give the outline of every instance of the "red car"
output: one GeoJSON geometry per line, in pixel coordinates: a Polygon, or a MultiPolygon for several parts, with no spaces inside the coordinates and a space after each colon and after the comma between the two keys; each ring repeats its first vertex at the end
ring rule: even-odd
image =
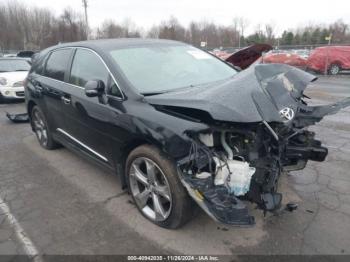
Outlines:
{"type": "Polygon", "coordinates": [[[350,46],[327,46],[321,47],[315,49],[311,54],[307,61],[307,68],[319,72],[324,72],[327,70],[329,74],[336,75],[342,70],[350,70],[350,46]]]}
{"type": "Polygon", "coordinates": [[[269,53],[263,57],[263,63],[279,63],[286,64],[292,66],[298,67],[299,68],[304,69],[306,68],[307,60],[304,58],[296,54],[286,53],[269,53]]]}

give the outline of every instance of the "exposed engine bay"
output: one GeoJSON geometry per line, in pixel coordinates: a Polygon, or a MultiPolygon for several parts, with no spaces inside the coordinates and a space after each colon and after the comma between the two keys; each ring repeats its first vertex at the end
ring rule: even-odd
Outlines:
{"type": "Polygon", "coordinates": [[[250,201],[254,203],[265,212],[269,211],[274,212],[281,207],[282,195],[278,190],[278,180],[284,172],[304,169],[309,160],[316,161],[324,161],[328,153],[327,148],[322,146],[322,142],[315,138],[315,133],[307,130],[307,127],[321,121],[324,116],[336,113],[341,109],[350,105],[350,97],[344,100],[334,104],[322,106],[309,106],[307,102],[310,98],[303,94],[308,84],[316,80],[315,76],[294,68],[283,65],[271,64],[269,65],[257,65],[242,72],[235,78],[218,86],[204,90],[185,91],[157,96],[149,102],[155,105],[158,109],[178,117],[205,124],[209,127],[204,130],[185,130],[184,134],[192,142],[188,154],[177,161],[179,174],[183,184],[193,198],[205,212],[215,220],[226,224],[237,225],[254,225],[254,217],[250,215],[244,201],[250,201]]]}
{"type": "Polygon", "coordinates": [[[282,199],[282,194],[278,192],[278,180],[283,171],[289,171],[303,169],[308,160],[323,161],[327,155],[327,148],[321,146],[321,142],[314,138],[315,134],[309,131],[284,128],[280,125],[277,135],[282,138],[277,141],[263,123],[257,125],[221,130],[213,130],[212,133],[189,134],[194,141],[188,157],[179,162],[179,166],[184,182],[189,185],[189,189],[195,199],[206,212],[220,222],[237,225],[249,225],[254,224],[254,218],[248,214],[248,210],[242,200],[246,200],[256,203],[259,208],[265,211],[274,211],[280,208],[282,199]]]}

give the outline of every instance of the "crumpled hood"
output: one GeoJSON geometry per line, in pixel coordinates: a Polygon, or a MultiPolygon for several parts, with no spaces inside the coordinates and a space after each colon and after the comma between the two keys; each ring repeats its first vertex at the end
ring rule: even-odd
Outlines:
{"type": "Polygon", "coordinates": [[[317,79],[315,76],[290,66],[278,64],[257,64],[239,73],[229,80],[207,86],[194,87],[171,92],[153,96],[145,97],[146,101],[153,105],[177,107],[201,110],[209,113],[213,119],[221,121],[238,122],[246,123],[266,121],[269,122],[284,122],[286,119],[280,116],[280,111],[287,107],[297,112],[300,103],[299,98],[303,96],[303,92],[309,83],[317,79]]]}

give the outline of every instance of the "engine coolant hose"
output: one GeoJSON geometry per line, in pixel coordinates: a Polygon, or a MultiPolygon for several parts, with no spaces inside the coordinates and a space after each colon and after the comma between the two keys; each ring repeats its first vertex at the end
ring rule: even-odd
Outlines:
{"type": "Polygon", "coordinates": [[[229,146],[226,141],[226,132],[224,131],[222,131],[221,136],[221,142],[223,147],[227,153],[229,161],[230,160],[234,159],[233,158],[233,152],[232,150],[229,146]]]}

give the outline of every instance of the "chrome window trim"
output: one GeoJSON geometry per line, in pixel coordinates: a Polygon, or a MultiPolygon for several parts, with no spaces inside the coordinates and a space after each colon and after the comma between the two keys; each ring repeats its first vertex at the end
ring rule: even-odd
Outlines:
{"type": "Polygon", "coordinates": [[[53,80],[53,81],[65,84],[67,84],[76,88],[83,89],[84,91],[84,88],[73,84],[62,81],[52,78],[46,76],[42,76],[41,74],[41,77],[51,80],[53,80]]]}
{"type": "MultiPolygon", "coordinates": [[[[67,47],[59,47],[53,50],[51,50],[50,55],[47,57],[49,58],[52,52],[53,52],[64,49],[84,49],[89,51],[93,53],[101,60],[108,72],[110,76],[114,82],[117,86],[121,94],[121,97],[113,95],[105,94],[109,97],[112,97],[116,99],[121,101],[125,100],[125,98],[124,94],[121,89],[119,84],[111,72],[109,68],[101,56],[95,51],[89,48],[85,47],[74,46],[71,46],[67,47]]],[[[68,84],[74,87],[79,88],[84,90],[84,88],[80,86],[75,85],[67,82],[62,81],[52,78],[41,75],[43,77],[62,83],[68,84]]],[[[74,61],[74,56],[72,62],[71,66],[72,66],[74,61]]],[[[45,69],[46,67],[46,62],[45,64],[45,69]]]]}
{"type": "Polygon", "coordinates": [[[57,128],[56,130],[61,133],[65,135],[83,147],[97,156],[101,159],[106,162],[108,162],[108,159],[102,155],[92,149],[74,137],[62,129],[61,128],[57,128]]]}
{"type": "MultiPolygon", "coordinates": [[[[61,83],[67,84],[73,87],[80,89],[85,90],[84,88],[73,84],[62,81],[48,77],[41,75],[39,76],[50,80],[51,80],[61,83]]],[[[120,97],[112,95],[106,94],[107,97],[118,100],[118,101],[122,101],[124,100],[120,97]]]]}

